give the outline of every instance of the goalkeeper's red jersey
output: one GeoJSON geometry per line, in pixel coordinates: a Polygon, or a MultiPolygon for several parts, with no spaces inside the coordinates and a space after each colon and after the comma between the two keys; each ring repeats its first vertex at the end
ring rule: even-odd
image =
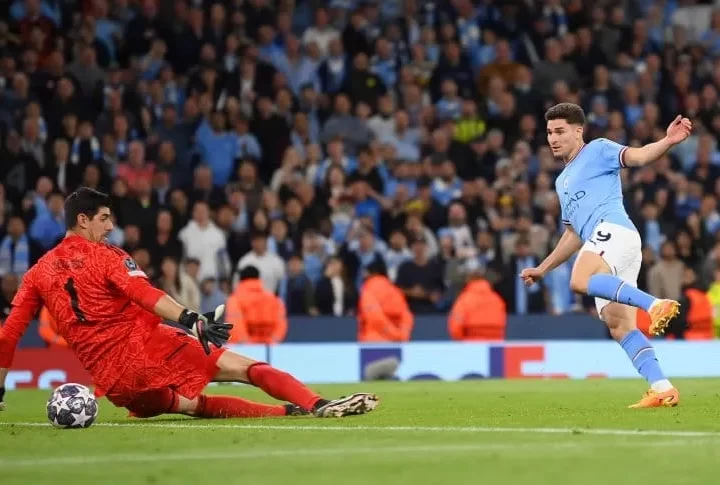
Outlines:
{"type": "Polygon", "coordinates": [[[162,293],[151,286],[145,274],[127,253],[107,243],[95,243],[72,234],[41,258],[24,276],[21,286],[12,303],[12,310],[0,334],[0,367],[9,367],[17,344],[26,327],[44,302],[57,324],[57,330],[93,378],[100,396],[108,391],[133,359],[141,358],[150,333],[162,320],[150,312],[162,293]]]}

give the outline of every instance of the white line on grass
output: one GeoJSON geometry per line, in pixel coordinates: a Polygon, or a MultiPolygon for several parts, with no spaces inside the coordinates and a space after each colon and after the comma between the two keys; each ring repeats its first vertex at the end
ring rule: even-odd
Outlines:
{"type": "MultiPolygon", "coordinates": [[[[535,453],[564,451],[564,457],[573,452],[586,453],[591,449],[604,447],[603,443],[583,442],[574,442],[556,443],[538,442],[540,443],[486,443],[464,444],[446,444],[407,446],[381,446],[346,448],[336,448],[257,450],[240,449],[230,452],[226,448],[215,451],[204,449],[202,453],[157,453],[93,455],[37,458],[28,459],[22,458],[10,458],[0,459],[0,469],[41,467],[71,465],[88,465],[112,463],[138,463],[149,462],[154,463],[178,461],[224,461],[253,460],[275,458],[306,458],[330,456],[343,456],[368,454],[383,457],[401,454],[422,454],[496,452],[510,451],[514,454],[520,451],[535,453]]],[[[690,440],[668,440],[647,443],[651,447],[686,446],[690,440]]],[[[615,449],[625,447],[636,447],[635,443],[625,442],[606,445],[615,449]]]]}
{"type": "MultiPolygon", "coordinates": [[[[282,425],[265,425],[222,423],[205,424],[201,421],[196,424],[188,424],[181,422],[146,421],[145,422],[109,423],[96,423],[92,427],[127,428],[197,429],[207,429],[211,430],[226,429],[237,429],[271,431],[275,430],[288,431],[362,432],[369,431],[387,432],[468,433],[504,433],[539,434],[574,434],[620,436],[681,437],[698,437],[720,438],[720,432],[712,431],[619,429],[587,428],[548,428],[540,427],[532,428],[465,426],[450,426],[446,427],[428,426],[372,426],[360,425],[356,426],[282,425]]],[[[0,427],[50,427],[49,423],[27,422],[0,422],[0,427]]]]}
{"type": "Polygon", "coordinates": [[[576,445],[568,443],[504,444],[491,444],[462,444],[405,446],[341,448],[293,449],[279,450],[259,450],[255,451],[239,449],[235,451],[220,450],[212,452],[205,450],[200,453],[172,453],[114,454],[90,456],[55,457],[28,459],[0,459],[0,469],[45,466],[80,465],[126,462],[140,463],[145,462],[239,460],[292,457],[336,456],[369,454],[381,456],[410,453],[453,453],[491,451],[514,451],[520,449],[548,449],[575,448],[576,445]]]}

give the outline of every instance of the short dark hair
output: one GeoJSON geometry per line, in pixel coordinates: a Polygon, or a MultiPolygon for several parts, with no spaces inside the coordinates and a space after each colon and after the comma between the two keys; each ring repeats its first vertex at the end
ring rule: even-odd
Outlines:
{"type": "Polygon", "coordinates": [[[252,229],[250,233],[250,239],[251,241],[257,239],[263,239],[263,240],[267,239],[267,232],[263,230],[259,229],[252,229]]]}
{"type": "Polygon", "coordinates": [[[260,275],[259,270],[255,266],[249,265],[251,266],[247,266],[239,271],[239,276],[241,281],[249,279],[259,279],[260,275]]]}
{"type": "Polygon", "coordinates": [[[370,276],[374,275],[387,276],[387,267],[384,261],[377,256],[365,267],[365,272],[370,276]]]}
{"type": "Polygon", "coordinates": [[[372,155],[373,154],[372,149],[369,144],[364,144],[359,147],[357,151],[358,155],[364,154],[368,155],[372,155]]]}
{"type": "Polygon", "coordinates": [[[560,103],[554,106],[553,106],[546,111],[545,116],[545,121],[556,120],[564,120],[569,124],[579,125],[583,126],[586,120],[584,110],[579,105],[572,103],[560,103]]]}
{"type": "Polygon", "coordinates": [[[96,215],[102,207],[111,208],[111,199],[108,195],[88,187],[81,187],[67,197],[64,204],[66,228],[71,229],[77,225],[77,217],[82,214],[91,219],[96,215]]]}

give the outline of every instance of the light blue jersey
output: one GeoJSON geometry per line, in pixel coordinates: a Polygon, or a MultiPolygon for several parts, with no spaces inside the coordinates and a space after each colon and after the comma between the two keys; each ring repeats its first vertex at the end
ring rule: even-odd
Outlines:
{"type": "Polygon", "coordinates": [[[556,180],[555,185],[560,202],[563,223],[570,225],[585,243],[593,234],[593,230],[601,222],[610,222],[637,231],[624,208],[620,171],[624,166],[622,159],[623,152],[627,147],[601,137],[584,145],[572,161],[568,163],[556,180]]]}

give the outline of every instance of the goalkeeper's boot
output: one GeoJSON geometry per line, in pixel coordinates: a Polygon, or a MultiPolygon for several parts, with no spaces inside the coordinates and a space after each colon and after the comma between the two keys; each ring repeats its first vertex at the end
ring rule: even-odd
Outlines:
{"type": "Polygon", "coordinates": [[[357,393],[349,396],[330,401],[322,400],[317,403],[313,410],[313,414],[317,417],[341,417],[365,414],[375,409],[379,403],[379,399],[376,395],[369,393],[357,393]]]}
{"type": "Polygon", "coordinates": [[[286,416],[305,416],[311,414],[306,410],[298,405],[292,404],[284,405],[286,412],[286,416]]]}
{"type": "Polygon", "coordinates": [[[649,331],[651,335],[662,335],[665,331],[672,319],[676,317],[679,313],[680,304],[676,301],[667,299],[659,299],[653,303],[648,312],[651,320],[649,331]]]}
{"type": "Polygon", "coordinates": [[[676,388],[672,388],[664,392],[659,392],[649,389],[637,403],[629,406],[629,408],[645,408],[668,407],[674,407],[678,405],[680,401],[679,393],[676,388]]]}

